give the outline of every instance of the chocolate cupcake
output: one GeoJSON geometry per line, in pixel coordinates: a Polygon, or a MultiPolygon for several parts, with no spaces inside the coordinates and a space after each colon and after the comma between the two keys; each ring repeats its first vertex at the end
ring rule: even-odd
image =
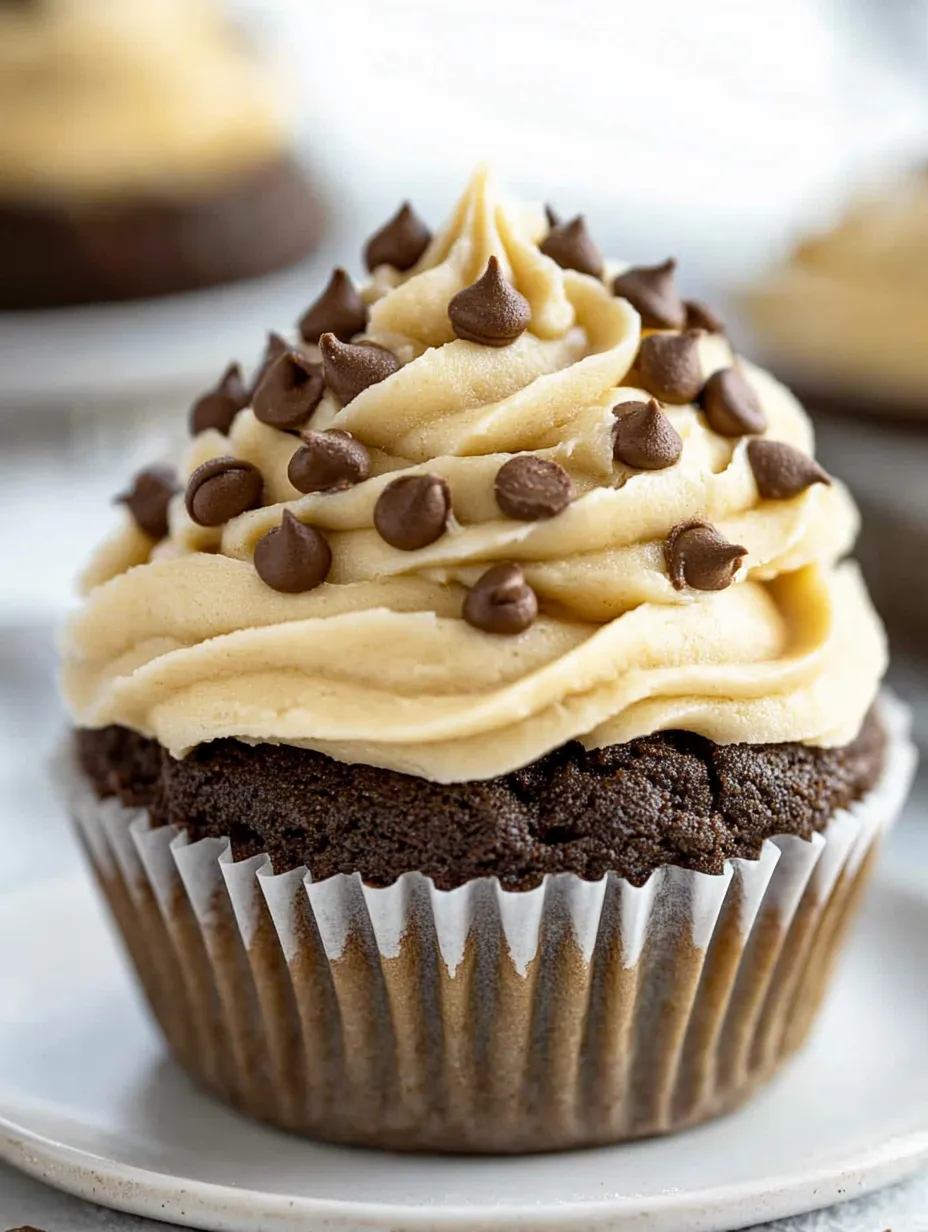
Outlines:
{"type": "Polygon", "coordinates": [[[205,0],[49,1],[0,5],[0,108],[5,119],[0,131],[0,310],[17,310],[156,296],[254,277],[292,264],[315,247],[321,233],[321,211],[314,192],[292,156],[270,83],[246,46],[205,0]]]}
{"type": "Polygon", "coordinates": [[[361,289],[340,269],[302,319],[300,343],[274,338],[254,392],[233,368],[195,407],[183,479],[148,471],[125,493],[126,523],[85,574],[85,603],[66,629],[64,678],[77,729],[65,768],[72,813],[160,1024],[177,1059],[198,1082],[252,1116],[316,1137],[399,1149],[520,1152],[612,1142],[682,1128],[737,1106],[804,1042],[878,847],[905,794],[914,759],[897,702],[877,697],[885,662],[884,636],[848,553],[857,523],[848,493],[813,461],[809,422],[785,388],[735,355],[708,313],[679,299],[672,266],[606,267],[584,227],[509,203],[478,173],[444,231],[434,238],[407,206],[367,245],[371,282],[361,289]]]}

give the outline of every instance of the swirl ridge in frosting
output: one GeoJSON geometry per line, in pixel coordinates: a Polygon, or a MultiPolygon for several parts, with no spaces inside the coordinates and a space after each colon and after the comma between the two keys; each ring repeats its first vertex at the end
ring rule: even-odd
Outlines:
{"type": "MultiPolygon", "coordinates": [[[[76,719],[84,727],[118,723],[155,737],[175,755],[221,736],[308,746],[344,760],[387,767],[444,782],[486,778],[515,769],[573,738],[593,747],[680,727],[719,741],[845,743],[854,738],[876,694],[885,663],[884,637],[855,565],[844,561],[857,532],[857,510],[840,482],[815,482],[784,501],[761,499],[744,437],[716,434],[698,404],[662,406],[683,448],[663,469],[637,470],[615,459],[613,430],[623,405],[649,402],[633,367],[643,334],[639,314],[612,290],[614,262],[597,277],[562,267],[540,250],[549,228],[543,210],[513,204],[479,171],[452,216],[411,269],[377,268],[362,293],[370,309],[363,341],[390,349],[401,366],[342,403],[327,389],[308,423],[314,433],[348,432],[369,454],[367,477],[332,490],[300,493],[287,476],[301,439],[239,411],[226,436],[212,428],[195,437],[185,461],[185,476],[213,457],[231,455],[257,466],[264,480],[263,504],[212,528],[192,522],[180,494],[171,502],[169,535],[157,545],[130,521],[99,551],[85,577],[85,599],[65,634],[65,688],[76,719]],[[507,346],[484,346],[455,336],[447,305],[482,276],[491,258],[530,307],[529,327],[507,346]],[[324,535],[333,556],[326,582],[304,593],[280,593],[262,582],[252,563],[257,542],[280,525],[285,510],[324,535]],[[430,476],[450,497],[450,514],[432,542],[411,551],[390,546],[375,528],[375,508],[388,485],[408,476],[430,476]],[[524,521],[503,514],[493,488],[502,466],[527,453],[557,466],[569,478],[570,503],[549,517],[524,521]],[[664,546],[674,527],[707,523],[727,542],[740,547],[719,590],[677,587],[667,573],[664,546]],[[537,599],[538,617],[510,636],[475,627],[463,617],[467,596],[489,569],[513,564],[537,599]]],[[[736,363],[764,412],[764,437],[812,455],[812,428],[797,401],[769,375],[733,355],[724,335],[701,332],[695,337],[702,380],[736,363]]]]}

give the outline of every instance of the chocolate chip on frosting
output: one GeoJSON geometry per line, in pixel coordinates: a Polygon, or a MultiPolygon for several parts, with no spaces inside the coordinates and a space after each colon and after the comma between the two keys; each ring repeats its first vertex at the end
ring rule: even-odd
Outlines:
{"type": "Polygon", "coordinates": [[[302,434],[303,445],[293,454],[288,467],[288,479],[298,491],[305,493],[341,490],[349,487],[367,478],[370,472],[370,460],[366,448],[349,433],[338,429],[332,429],[324,432],[306,431],[302,434]]]}
{"type": "Polygon", "coordinates": [[[445,531],[451,508],[450,492],[446,481],[437,475],[403,475],[385,486],[376,503],[374,511],[374,525],[383,540],[393,547],[405,551],[417,550],[435,542],[445,531]]]}
{"type": "Polygon", "coordinates": [[[485,273],[474,283],[458,292],[449,302],[448,313],[454,331],[458,338],[493,347],[502,347],[512,344],[527,328],[532,317],[529,301],[504,278],[497,257],[491,255],[485,273]]]}
{"type": "Polygon", "coordinates": [[[699,398],[711,429],[721,435],[733,437],[761,433],[767,428],[767,421],[756,393],[741,372],[734,367],[715,372],[707,381],[699,398]]]}
{"type": "Polygon", "coordinates": [[[724,324],[714,311],[704,302],[696,300],[684,300],[686,312],[686,328],[695,329],[702,329],[709,333],[718,334],[723,334],[725,330],[724,324]]]}
{"type": "Polygon", "coordinates": [[[284,510],[281,526],[269,530],[257,543],[254,552],[254,566],[262,581],[276,591],[286,593],[304,593],[317,587],[326,580],[331,568],[332,554],[328,543],[320,531],[299,521],[290,510],[284,510]]]}
{"type": "Polygon", "coordinates": [[[687,331],[681,334],[653,334],[644,338],[641,342],[635,365],[644,387],[661,402],[677,405],[695,401],[703,385],[698,345],[699,331],[687,331]]]}
{"type": "Polygon", "coordinates": [[[546,203],[544,208],[545,216],[550,228],[555,228],[561,225],[562,220],[550,203],[546,203]]]}
{"type": "Polygon", "coordinates": [[[617,420],[614,428],[613,443],[613,454],[616,461],[628,467],[645,470],[662,470],[674,464],[680,457],[683,446],[682,439],[656,400],[652,399],[648,403],[637,401],[621,403],[612,408],[617,420]]]}
{"type": "Polygon", "coordinates": [[[157,542],[163,539],[168,535],[168,513],[170,500],[179,490],[173,471],[166,467],[154,466],[140,471],[134,478],[131,489],[115,498],[118,503],[125,504],[137,526],[157,542]]]}
{"type": "Polygon", "coordinates": [[[249,393],[245,386],[240,366],[233,362],[226,369],[216,386],[203,395],[193,404],[190,414],[190,429],[193,436],[208,429],[214,429],[227,434],[237,413],[248,405],[249,393]]]}
{"type": "Polygon", "coordinates": [[[400,271],[405,271],[413,267],[421,258],[432,238],[430,230],[414,211],[407,200],[389,221],[368,240],[364,250],[365,263],[369,272],[373,272],[378,266],[389,265],[400,271]]]}
{"type": "Polygon", "coordinates": [[[380,345],[367,342],[355,344],[341,342],[331,333],[324,333],[320,340],[325,382],[342,405],[346,405],[367,388],[387,378],[400,368],[399,361],[392,351],[380,345]]]}
{"type": "Polygon", "coordinates": [[[276,360],[293,348],[280,334],[270,330],[268,334],[264,352],[258,366],[252,385],[252,397],[266,374],[276,360]]]}
{"type": "Polygon", "coordinates": [[[340,341],[347,341],[356,334],[363,332],[367,322],[368,309],[346,271],[340,267],[335,269],[325,289],[301,317],[299,327],[302,338],[308,343],[317,343],[323,333],[332,332],[340,341]]]}
{"type": "Polygon", "coordinates": [[[317,407],[324,393],[324,383],[320,367],[299,350],[289,349],[274,361],[265,373],[254,395],[252,410],[255,416],[262,423],[281,430],[294,430],[303,426],[317,407]]]}
{"type": "Polygon", "coordinates": [[[216,527],[259,505],[262,497],[263,482],[261,474],[257,467],[247,461],[229,456],[210,459],[195,470],[188,481],[185,498],[187,511],[194,522],[204,527],[216,527]]]}
{"type": "Polygon", "coordinates": [[[548,234],[540,245],[540,251],[553,260],[562,268],[574,270],[597,278],[601,276],[603,269],[602,255],[589,234],[584,216],[580,214],[565,224],[553,223],[548,234]]]}
{"type": "Polygon", "coordinates": [[[665,541],[664,554],[668,574],[675,589],[682,589],[686,586],[703,591],[716,591],[726,589],[732,582],[747,549],[729,542],[709,522],[693,521],[675,526],[665,541]]]}
{"type": "Polygon", "coordinates": [[[677,263],[672,257],[661,264],[651,267],[645,266],[633,267],[616,276],[612,285],[613,294],[629,301],[641,316],[644,328],[682,329],[686,323],[686,308],[676,288],[674,275],[677,263]]]}
{"type": "Polygon", "coordinates": [[[831,477],[815,460],[796,448],[784,442],[754,439],[747,444],[747,455],[760,496],[764,499],[782,500],[791,499],[816,483],[831,485],[831,477]]]}
{"type": "Polygon", "coordinates": [[[557,463],[531,455],[520,455],[509,460],[498,471],[494,484],[496,499],[503,513],[516,520],[535,521],[552,518],[568,507],[573,495],[572,481],[566,470],[557,463]]]}
{"type": "Polygon", "coordinates": [[[495,634],[518,634],[528,628],[537,617],[538,605],[536,594],[525,581],[521,568],[513,564],[501,564],[486,570],[468,594],[463,605],[463,615],[467,623],[482,631],[495,634]]]}

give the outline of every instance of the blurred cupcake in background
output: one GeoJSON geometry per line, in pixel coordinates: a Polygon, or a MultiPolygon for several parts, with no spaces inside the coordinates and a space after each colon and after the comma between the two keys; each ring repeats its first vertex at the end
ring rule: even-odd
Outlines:
{"type": "Polygon", "coordinates": [[[847,478],[865,515],[858,556],[897,649],[925,655],[928,651],[928,501],[923,480],[928,442],[928,170],[922,167],[895,178],[848,207],[836,226],[801,241],[787,260],[746,293],[742,305],[760,357],[797,390],[814,417],[822,462],[847,478]]]}
{"type": "Polygon", "coordinates": [[[314,191],[293,156],[271,76],[216,5],[199,0],[24,0],[0,6],[0,297],[0,310],[17,310],[157,296],[259,276],[294,263],[317,246],[323,218],[314,191]]]}
{"type": "Polygon", "coordinates": [[[827,412],[872,414],[884,418],[928,417],[928,168],[924,167],[850,207],[834,228],[802,240],[784,263],[747,294],[745,306],[760,352],[807,393],[809,402],[827,412]]]}

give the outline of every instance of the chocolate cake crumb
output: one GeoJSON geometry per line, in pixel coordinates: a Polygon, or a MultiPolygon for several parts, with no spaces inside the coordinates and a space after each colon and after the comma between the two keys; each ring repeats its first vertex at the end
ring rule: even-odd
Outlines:
{"type": "Polygon", "coordinates": [[[79,761],[101,796],[117,795],[127,805],[148,807],[155,825],[172,824],[196,838],[229,836],[236,859],[267,851],[278,873],[305,864],[316,879],[357,871],[369,885],[385,886],[407,871],[422,871],[444,890],[478,877],[496,875],[506,889],[531,889],[548,873],[571,872],[591,881],[611,872],[641,886],[653,870],[668,864],[717,875],[728,858],[756,858],[765,839],[781,833],[807,838],[827,825],[834,813],[858,800],[877,781],[883,764],[885,737],[876,713],[870,712],[856,741],[842,748],[815,748],[795,743],[718,745],[693,733],[666,732],[591,751],[572,741],[523,769],[490,780],[444,785],[384,769],[341,763],[312,750],[267,744],[250,746],[228,738],[201,746],[179,761],[155,742],[119,727],[77,731],[79,761]]]}
{"type": "Polygon", "coordinates": [[[154,797],[162,776],[163,751],[156,741],[149,740],[128,729],[118,726],[109,726],[97,730],[77,729],[75,734],[77,755],[81,765],[101,798],[117,796],[126,807],[147,807],[154,797]]]}
{"type": "Polygon", "coordinates": [[[325,220],[322,204],[296,160],[282,155],[193,195],[182,193],[174,198],[162,192],[105,201],[59,202],[55,198],[0,201],[0,311],[25,311],[96,302],[145,299],[255,278],[292,265],[318,246],[325,220]]]}

